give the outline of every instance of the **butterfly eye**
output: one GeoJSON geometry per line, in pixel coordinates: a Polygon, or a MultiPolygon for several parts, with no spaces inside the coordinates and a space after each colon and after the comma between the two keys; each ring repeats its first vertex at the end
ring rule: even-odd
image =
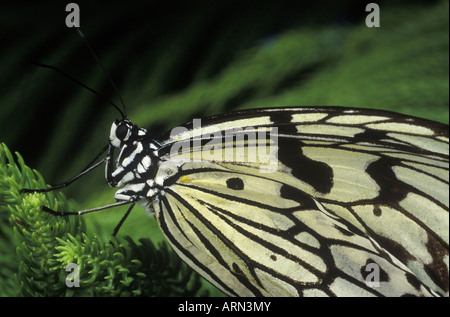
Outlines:
{"type": "Polygon", "coordinates": [[[128,135],[129,130],[128,126],[124,123],[120,123],[117,127],[116,131],[115,133],[117,138],[122,141],[126,139],[128,135]]]}

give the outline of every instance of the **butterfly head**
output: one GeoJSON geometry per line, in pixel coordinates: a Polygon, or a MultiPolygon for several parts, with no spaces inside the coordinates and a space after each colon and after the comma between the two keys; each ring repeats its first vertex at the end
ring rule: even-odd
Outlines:
{"type": "Polygon", "coordinates": [[[140,136],[145,134],[145,130],[139,128],[129,120],[125,119],[121,120],[115,120],[111,126],[110,135],[109,139],[112,146],[119,148],[123,145],[129,142],[134,142],[140,136]]]}

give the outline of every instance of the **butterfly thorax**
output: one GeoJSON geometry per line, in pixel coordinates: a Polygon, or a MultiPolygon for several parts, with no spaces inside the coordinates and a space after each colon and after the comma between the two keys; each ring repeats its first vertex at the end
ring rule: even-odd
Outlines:
{"type": "Polygon", "coordinates": [[[159,144],[148,136],[146,130],[138,127],[130,121],[126,120],[116,120],[112,125],[109,140],[112,147],[121,149],[116,161],[114,169],[109,180],[107,176],[108,184],[113,187],[121,187],[115,194],[114,198],[121,201],[124,200],[138,202],[145,199],[151,198],[157,194],[158,190],[155,186],[154,180],[159,160],[158,153],[159,144]]]}

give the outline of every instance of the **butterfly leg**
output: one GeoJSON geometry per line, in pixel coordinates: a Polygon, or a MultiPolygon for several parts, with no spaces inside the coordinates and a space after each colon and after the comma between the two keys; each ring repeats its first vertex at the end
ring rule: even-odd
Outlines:
{"type": "Polygon", "coordinates": [[[117,234],[122,225],[126,219],[129,215],[131,211],[135,205],[134,202],[128,209],[127,211],[120,221],[116,226],[114,230],[112,235],[115,237],[117,234]]]}
{"type": "Polygon", "coordinates": [[[41,206],[41,210],[52,214],[58,216],[80,215],[96,211],[102,210],[127,204],[132,203],[132,204],[128,209],[124,216],[123,216],[121,220],[115,228],[112,235],[115,236],[118,232],[120,228],[130,213],[133,208],[135,204],[132,200],[130,201],[122,201],[112,204],[95,208],[88,209],[82,210],[75,212],[63,212],[55,211],[45,206],[41,206]]]}
{"type": "Polygon", "coordinates": [[[58,185],[56,185],[51,187],[40,189],[28,189],[24,188],[20,190],[20,193],[32,193],[39,192],[37,193],[47,192],[66,187],[72,183],[93,170],[97,167],[108,161],[108,156],[106,157],[100,161],[94,164],[95,161],[107,150],[108,146],[110,147],[112,146],[108,145],[103,148],[89,164],[84,168],[83,168],[81,172],[70,179],[58,185]]]}
{"type": "Polygon", "coordinates": [[[122,201],[104,206],[87,209],[82,210],[74,212],[60,211],[56,211],[49,208],[45,206],[41,206],[41,210],[52,214],[58,216],[78,215],[82,215],[88,213],[102,210],[124,205],[129,204],[135,202],[132,200],[128,201],[122,201]]]}

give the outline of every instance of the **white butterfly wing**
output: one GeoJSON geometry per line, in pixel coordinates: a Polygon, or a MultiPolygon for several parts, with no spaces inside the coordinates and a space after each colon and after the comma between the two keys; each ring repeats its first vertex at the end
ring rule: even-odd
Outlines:
{"type": "Polygon", "coordinates": [[[161,151],[162,159],[157,176],[164,189],[160,199],[153,204],[161,228],[178,254],[197,271],[230,295],[299,296],[430,295],[433,291],[443,295],[448,294],[448,130],[424,120],[378,111],[328,108],[295,108],[252,110],[228,114],[209,119],[203,127],[191,127],[167,139],[161,151]],[[379,285],[374,287],[372,280],[370,263],[376,263],[379,285]],[[238,134],[246,134],[247,138],[226,138],[226,132],[239,127],[238,134]],[[181,141],[187,146],[173,150],[181,141]],[[262,131],[261,138],[249,139],[249,135],[257,136],[262,131]]]}

